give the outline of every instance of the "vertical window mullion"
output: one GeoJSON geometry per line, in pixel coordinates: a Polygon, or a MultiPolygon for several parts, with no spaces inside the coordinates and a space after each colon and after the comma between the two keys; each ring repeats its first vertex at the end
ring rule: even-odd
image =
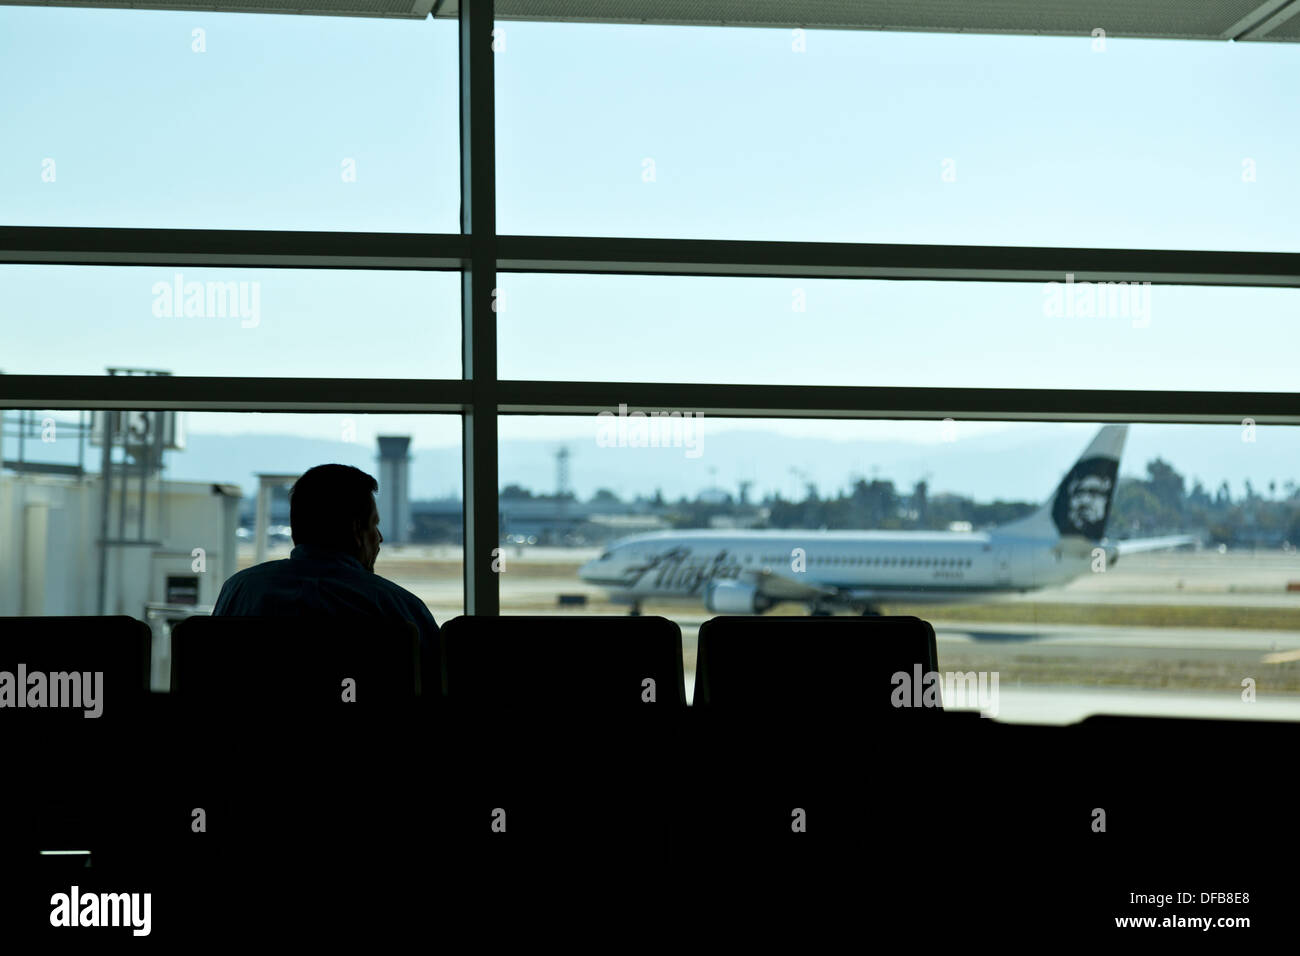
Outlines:
{"type": "Polygon", "coordinates": [[[495,196],[495,121],[492,35],[494,0],[462,0],[459,8],[461,160],[461,231],[470,238],[470,252],[462,273],[462,376],[471,383],[470,405],[463,413],[464,577],[466,615],[499,615],[499,583],[491,565],[499,540],[498,481],[498,405],[497,352],[494,300],[497,266],[495,196]]]}

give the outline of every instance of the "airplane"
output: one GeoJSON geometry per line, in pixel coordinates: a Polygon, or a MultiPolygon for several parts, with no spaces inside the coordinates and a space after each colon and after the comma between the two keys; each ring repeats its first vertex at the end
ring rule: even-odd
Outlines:
{"type": "Polygon", "coordinates": [[[1114,496],[1127,425],[1104,425],[1077,460],[1045,504],[1026,517],[984,532],[755,530],[723,532],[704,530],[661,531],[624,538],[578,570],[581,580],[607,588],[613,601],[630,604],[632,614],[639,614],[641,602],[649,598],[700,598],[710,613],[761,614],[783,601],[804,602],[815,616],[841,609],[878,616],[880,602],[934,603],[972,600],[1062,585],[1087,572],[1105,571],[1123,555],[1201,543],[1195,535],[1179,535],[1111,542],[1103,537],[1114,496]]]}

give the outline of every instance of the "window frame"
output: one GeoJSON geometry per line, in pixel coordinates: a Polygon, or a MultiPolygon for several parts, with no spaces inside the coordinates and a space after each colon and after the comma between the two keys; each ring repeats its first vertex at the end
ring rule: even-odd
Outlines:
{"type": "Polygon", "coordinates": [[[876,244],[497,235],[496,227],[494,24],[494,0],[461,0],[458,11],[461,172],[461,233],[439,234],[24,227],[0,226],[0,263],[459,271],[462,289],[462,377],[458,379],[363,379],[0,375],[0,408],[390,413],[459,413],[462,417],[465,613],[499,615],[499,581],[491,566],[499,543],[498,426],[500,415],[589,415],[626,405],[629,411],[675,410],[733,417],[1089,421],[1300,424],[1300,392],[1239,392],[916,387],[724,385],[678,383],[499,380],[494,299],[498,272],[539,272],[1037,282],[1060,281],[1070,272],[1079,281],[1121,281],[1179,285],[1300,287],[1300,253],[876,244]]]}

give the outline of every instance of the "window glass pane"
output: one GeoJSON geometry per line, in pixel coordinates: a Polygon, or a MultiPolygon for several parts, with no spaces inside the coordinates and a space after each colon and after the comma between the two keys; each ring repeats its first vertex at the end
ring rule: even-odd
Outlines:
{"type": "Polygon", "coordinates": [[[3,412],[4,437],[0,453],[0,616],[125,614],[149,622],[157,637],[152,671],[155,689],[167,687],[169,622],[194,614],[209,614],[227,577],[260,561],[287,558],[292,548],[287,487],[305,470],[327,462],[353,465],[377,478],[381,542],[374,570],[423,599],[439,625],[463,612],[460,423],[458,416],[126,412],[122,431],[136,437],[114,445],[107,516],[108,546],[101,548],[103,417],[69,410],[3,412]],[[268,475],[267,536],[260,549],[255,527],[261,475],[268,475]],[[386,462],[379,457],[379,438],[409,438],[406,464],[400,463],[400,440],[386,462]],[[107,569],[102,609],[98,581],[102,561],[107,569]],[[160,457],[150,436],[161,436],[161,468],[150,465],[160,457]],[[398,491],[404,469],[407,481],[405,501],[398,491]]]}
{"type": "MultiPolygon", "coordinates": [[[[684,634],[688,693],[692,692],[699,625],[723,607],[805,615],[815,605],[840,614],[914,614],[935,624],[941,672],[998,674],[998,718],[1009,721],[1068,723],[1097,712],[1300,720],[1300,554],[1300,428],[1163,425],[1102,426],[1070,423],[815,421],[710,419],[644,420],[641,439],[633,422],[598,416],[503,419],[499,453],[506,568],[501,580],[502,613],[625,613],[631,604],[678,621],[684,634]],[[779,601],[759,580],[763,571],[817,594],[779,601]],[[1242,702],[1243,679],[1255,681],[1256,702],[1242,702]],[[806,568],[796,570],[796,546],[805,552],[806,568]]],[[[984,705],[949,697],[952,707],[974,709],[984,705]]]]}
{"type": "Polygon", "coordinates": [[[1295,387],[1294,356],[1300,348],[1300,289],[1082,283],[1062,275],[1060,282],[1034,283],[737,278],[502,273],[499,280],[500,375],[505,378],[758,384],[990,387],[1226,391],[1290,391],[1295,387]]]}
{"type": "Polygon", "coordinates": [[[499,214],[502,233],[774,240],[1296,251],[1300,237],[1292,226],[1300,210],[1300,127],[1286,122],[1300,49],[1291,44],[1113,39],[1096,51],[1093,37],[1008,36],[827,30],[806,32],[801,50],[792,30],[669,26],[509,23],[508,54],[496,56],[499,214]]]}
{"type": "Polygon", "coordinates": [[[439,232],[459,232],[459,151],[457,26],[455,21],[252,15],[236,13],[0,7],[0,125],[5,134],[0,166],[0,221],[9,225],[439,232]]]}
{"type": "Polygon", "coordinates": [[[45,266],[0,265],[0,314],[4,331],[0,371],[12,374],[100,374],[110,367],[145,367],[179,375],[338,378],[458,378],[460,374],[460,283],[458,273],[413,271],[45,266]]]}

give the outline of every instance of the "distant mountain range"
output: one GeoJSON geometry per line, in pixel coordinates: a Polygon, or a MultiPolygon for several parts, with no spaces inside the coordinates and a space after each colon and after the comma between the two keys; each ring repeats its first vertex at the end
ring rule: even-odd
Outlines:
{"type": "MultiPolygon", "coordinates": [[[[849,487],[854,475],[892,480],[900,490],[909,490],[917,480],[927,479],[930,495],[951,492],[982,500],[1043,501],[1090,439],[1089,430],[1063,431],[1055,424],[1035,424],[1011,431],[966,437],[942,445],[894,441],[844,442],[743,430],[709,433],[699,458],[687,458],[683,448],[603,448],[591,440],[503,440],[500,451],[500,485],[518,484],[538,494],[554,493],[556,481],[555,451],[563,444],[570,448],[570,488],[584,500],[603,487],[626,499],[660,489],[666,498],[695,497],[706,488],[720,487],[736,495],[739,480],[752,481],[751,501],[774,491],[803,498],[804,473],[824,496],[849,487]]],[[[1253,443],[1242,442],[1239,426],[1136,425],[1131,428],[1120,473],[1145,477],[1146,462],[1161,456],[1190,482],[1198,477],[1211,493],[1226,479],[1234,497],[1243,496],[1246,479],[1262,494],[1274,479],[1279,497],[1287,480],[1300,480],[1300,428],[1260,428],[1253,443]]],[[[349,463],[379,476],[374,446],[285,435],[215,435],[190,432],[185,451],[168,454],[168,476],[173,479],[236,483],[247,497],[255,493],[257,471],[292,473],[326,462],[349,463]]],[[[412,448],[411,495],[415,499],[459,497],[461,464],[459,447],[412,448]]]]}

